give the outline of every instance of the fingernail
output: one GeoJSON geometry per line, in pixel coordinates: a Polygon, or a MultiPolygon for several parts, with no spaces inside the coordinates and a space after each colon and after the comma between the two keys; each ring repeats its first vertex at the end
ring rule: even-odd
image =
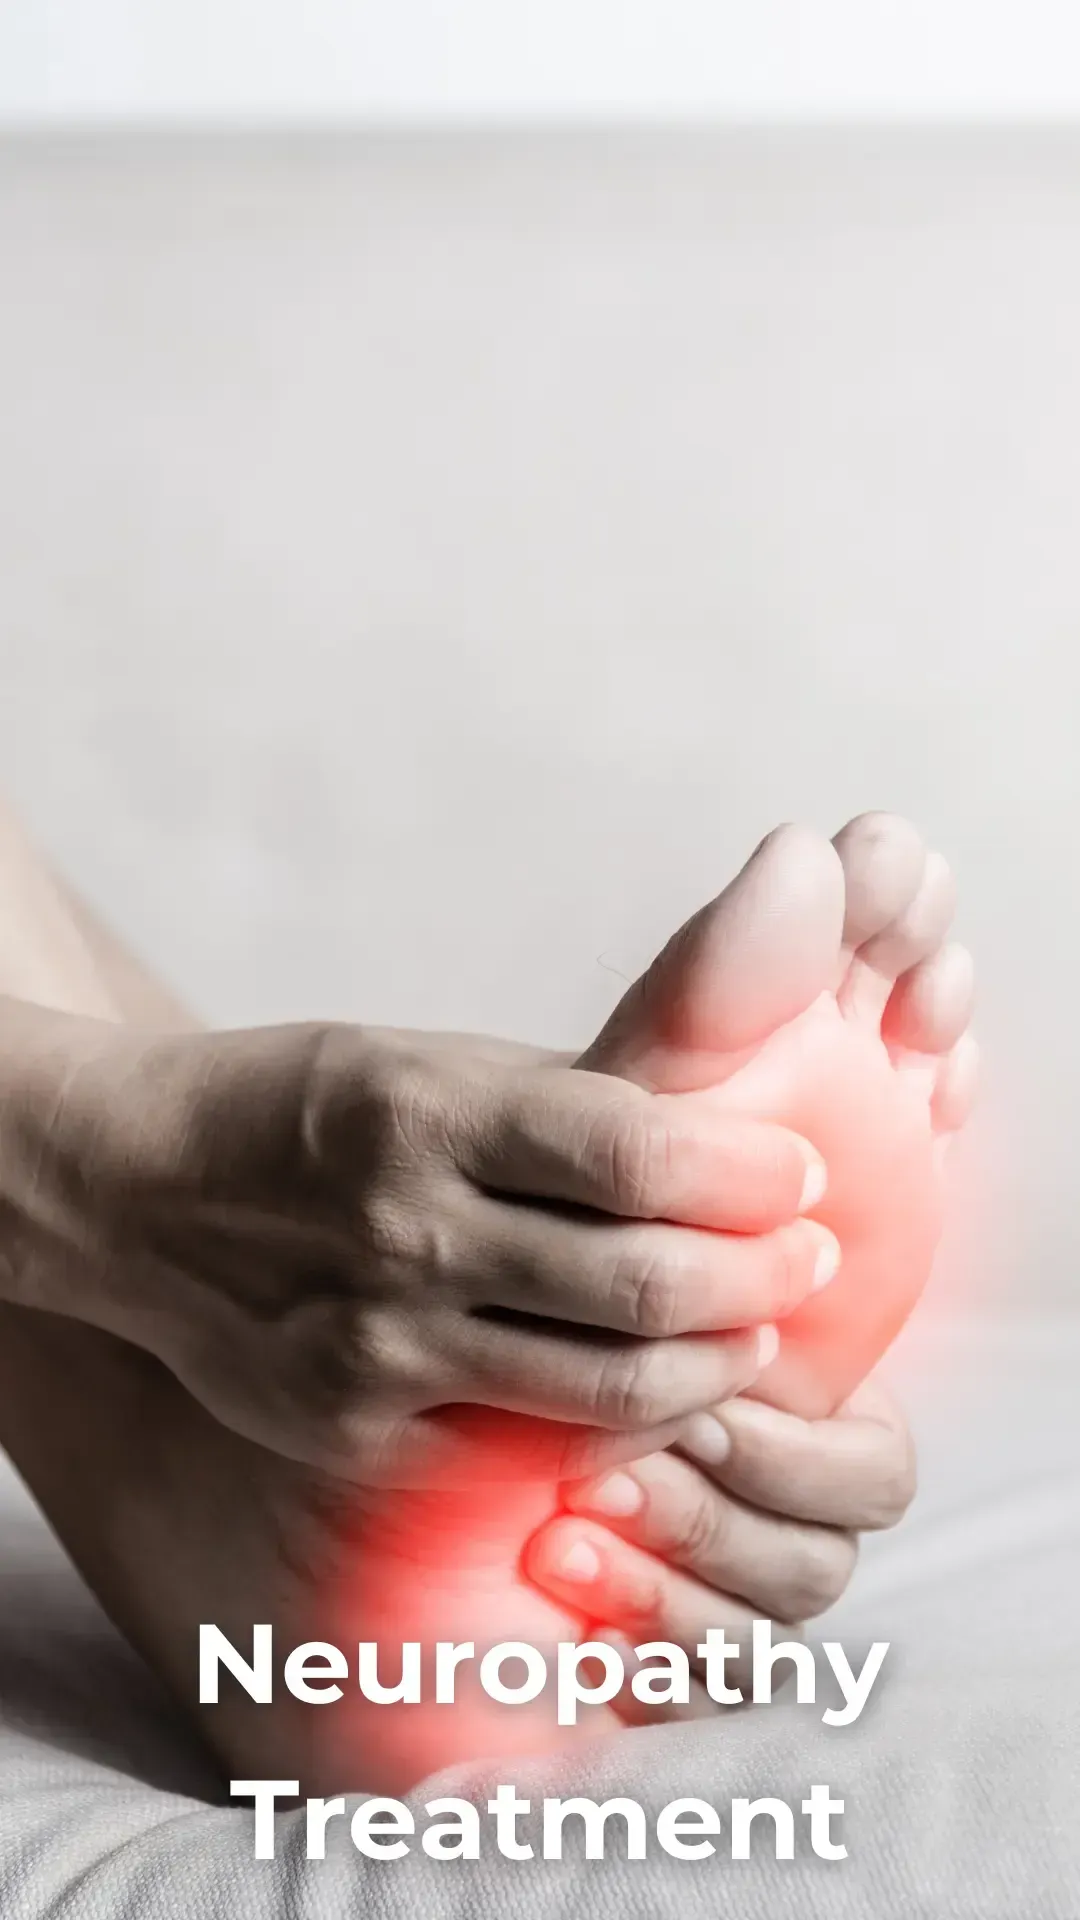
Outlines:
{"type": "Polygon", "coordinates": [[[827,1173],[824,1161],[818,1155],[808,1160],[803,1186],[799,1201],[799,1211],[804,1212],[817,1203],[825,1193],[827,1184],[827,1173]]]}
{"type": "Polygon", "coordinates": [[[558,1556],[555,1569],[563,1577],[571,1582],[584,1584],[592,1582],[598,1576],[601,1566],[599,1554],[591,1544],[583,1540],[578,1540],[558,1556]]]}
{"type": "Polygon", "coordinates": [[[759,1371],[768,1366],[777,1356],[780,1345],[780,1338],[777,1328],[770,1324],[759,1327],[757,1334],[757,1364],[759,1371]]]}
{"type": "Polygon", "coordinates": [[[702,1411],[689,1417],[680,1433],[678,1445],[708,1466],[719,1466],[726,1460],[731,1449],[731,1438],[723,1424],[711,1414],[702,1411]]]}
{"type": "Polygon", "coordinates": [[[831,1234],[821,1245],[814,1266],[811,1291],[816,1292],[825,1286],[837,1275],[841,1262],[841,1252],[839,1244],[831,1234]]]}
{"type": "Polygon", "coordinates": [[[644,1494],[640,1486],[630,1475],[619,1472],[610,1475],[590,1488],[582,1498],[581,1504],[593,1512],[613,1517],[627,1517],[638,1511],[643,1504],[644,1494]]]}

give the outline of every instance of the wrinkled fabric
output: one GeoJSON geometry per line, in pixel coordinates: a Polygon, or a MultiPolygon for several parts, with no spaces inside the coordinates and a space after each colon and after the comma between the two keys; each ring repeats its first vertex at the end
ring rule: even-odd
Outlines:
{"type": "Polygon", "coordinates": [[[770,1842],[744,1863],[718,1853],[706,1862],[676,1862],[654,1847],[645,1861],[627,1862],[614,1832],[604,1861],[586,1862],[569,1826],[564,1861],[507,1862],[494,1851],[493,1827],[481,1822],[489,1850],[478,1862],[434,1862],[416,1850],[401,1862],[371,1862],[355,1852],[342,1821],[330,1827],[326,1861],[305,1860],[303,1814],[279,1815],[275,1861],[255,1861],[251,1811],[224,1802],[220,1782],[155,1682],[107,1624],[12,1476],[2,1481],[3,1567],[0,1573],[0,1912],[6,1920],[373,1920],[544,1920],[570,1913],[585,1920],[716,1920],[954,1920],[1077,1920],[1080,1905],[1080,1432],[1075,1385],[1080,1356],[1080,1320],[1046,1325],[1006,1322],[921,1328],[892,1364],[920,1438],[923,1493],[897,1533],[868,1542],[852,1590],[825,1626],[855,1656],[872,1638],[892,1641],[884,1671],[858,1724],[827,1729],[817,1709],[784,1702],[689,1726],[638,1732],[566,1760],[444,1774],[412,1796],[416,1810],[437,1793],[484,1799],[496,1780],[510,1778],[537,1807],[545,1795],[631,1796],[649,1808],[687,1794],[724,1806],[733,1794],[780,1796],[796,1807],[811,1783],[823,1779],[847,1805],[839,1830],[849,1858],[825,1863],[800,1838],[793,1862],[773,1860],[770,1842]]]}

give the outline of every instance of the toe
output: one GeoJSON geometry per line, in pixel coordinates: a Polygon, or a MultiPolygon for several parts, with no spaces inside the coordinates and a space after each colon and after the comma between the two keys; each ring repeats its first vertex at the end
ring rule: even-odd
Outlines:
{"type": "Polygon", "coordinates": [[[941,945],[955,911],[956,889],[951,870],[941,854],[931,851],[926,854],[922,878],[914,898],[898,917],[860,948],[860,958],[878,972],[893,980],[929,956],[941,945]]]}
{"type": "Polygon", "coordinates": [[[846,894],[840,863],[830,842],[807,828],[786,825],[769,834],[728,889],[683,926],[621,1002],[601,1034],[577,1064],[593,1070],[613,1073],[660,1091],[682,1091],[717,1083],[740,1062],[743,1052],[798,1015],[835,980],[846,894]]]}
{"type": "Polygon", "coordinates": [[[979,1069],[979,1049],[973,1037],[968,1033],[963,1035],[941,1062],[937,1074],[932,1101],[932,1118],[936,1131],[943,1134],[954,1133],[964,1125],[969,1117],[976,1099],[979,1069]]]}
{"type": "Polygon", "coordinates": [[[882,1034],[889,1046],[935,1055],[947,1054],[970,1024],[974,992],[974,965],[968,950],[954,941],[902,974],[889,998],[882,1021],[882,1034]]]}
{"type": "Polygon", "coordinates": [[[931,851],[925,855],[922,876],[913,898],[893,920],[859,946],[852,959],[837,995],[846,1016],[879,1020],[899,978],[935,953],[941,945],[955,910],[955,881],[942,855],[931,851]]]}
{"type": "Polygon", "coordinates": [[[911,823],[899,816],[879,811],[862,814],[847,823],[832,840],[844,871],[846,898],[844,942],[849,951],[859,947],[896,921],[915,898],[923,878],[926,855],[922,837],[911,823]]]}

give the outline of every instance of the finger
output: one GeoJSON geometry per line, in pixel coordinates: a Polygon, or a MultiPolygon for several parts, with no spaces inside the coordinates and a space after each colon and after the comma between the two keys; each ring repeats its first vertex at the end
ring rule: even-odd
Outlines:
{"type": "Polygon", "coordinates": [[[686,1702],[652,1699],[650,1688],[639,1684],[639,1692],[635,1693],[631,1684],[641,1665],[629,1640],[613,1626],[603,1625],[589,1628],[589,1639],[610,1646],[621,1658],[626,1679],[624,1686],[611,1702],[612,1709],[625,1725],[639,1727],[712,1718],[723,1709],[710,1697],[701,1679],[691,1676],[686,1702]]]}
{"type": "Polygon", "coordinates": [[[781,1319],[834,1276],[840,1265],[840,1248],[832,1232],[815,1222],[802,1219],[762,1235],[741,1235],[652,1222],[613,1221],[607,1216],[582,1210],[576,1216],[477,1194],[470,1224],[470,1284],[474,1298],[487,1305],[658,1339],[677,1334],[733,1329],[781,1319]]]}
{"type": "Polygon", "coordinates": [[[619,1432],[643,1431],[660,1426],[739,1391],[756,1379],[777,1349],[775,1328],[648,1341],[600,1333],[590,1328],[560,1329],[557,1323],[508,1316],[504,1319],[477,1314],[451,1317],[442,1325],[439,1361],[453,1384],[453,1398],[547,1419],[582,1423],[619,1432]]]}
{"type": "Polygon", "coordinates": [[[729,1491],[757,1507],[798,1519],[858,1531],[891,1527],[904,1515],[915,1493],[914,1448],[907,1428],[848,1410],[831,1419],[806,1421],[757,1401],[740,1400],[696,1416],[679,1435],[679,1449],[729,1491]]]}
{"type": "Polygon", "coordinates": [[[615,1433],[584,1425],[503,1412],[484,1405],[449,1404],[427,1410],[397,1424],[380,1447],[380,1459],[388,1465],[380,1484],[475,1490],[477,1486],[541,1480],[549,1484],[603,1473],[629,1459],[670,1445],[681,1423],[674,1421],[645,1433],[615,1433]]]}
{"type": "Polygon", "coordinates": [[[837,1418],[853,1417],[865,1419],[884,1427],[908,1440],[910,1436],[906,1418],[898,1402],[876,1375],[871,1374],[860,1383],[837,1411],[837,1418]]]}
{"type": "Polygon", "coordinates": [[[824,1162],[812,1147],[786,1128],[719,1112],[706,1095],[654,1095],[608,1076],[575,1069],[547,1068],[495,1073],[473,1080],[462,1091],[467,1123],[457,1130],[455,1150],[460,1168],[486,1189],[568,1202],[635,1219],[664,1219],[704,1227],[756,1233],[784,1223],[818,1202],[825,1188],[824,1162]]]}
{"type": "MultiPolygon", "coordinates": [[[[685,1420],[675,1420],[648,1431],[611,1432],[585,1425],[504,1412],[490,1406],[448,1403],[430,1406],[392,1420],[359,1418],[343,1452],[324,1462],[336,1474],[386,1486],[467,1489],[511,1479],[519,1482],[537,1478],[561,1483],[597,1477],[628,1461],[670,1448],[685,1429],[685,1420]]],[[[846,1405],[865,1410],[865,1416],[905,1431],[902,1417],[882,1390],[867,1381],[846,1405]]]]}
{"type": "MultiPolygon", "coordinates": [[[[634,1645],[659,1638],[679,1644],[696,1664],[696,1649],[708,1629],[723,1626],[749,1652],[753,1612],[734,1597],[719,1592],[595,1524],[576,1517],[558,1517],[539,1530],[526,1548],[525,1572],[545,1593],[589,1616],[605,1619],[634,1645]]],[[[727,1669],[729,1684],[741,1684],[735,1676],[738,1663],[732,1660],[727,1669]]]]}
{"type": "Polygon", "coordinates": [[[710,1587],[738,1597],[760,1613],[786,1622],[804,1621],[824,1611],[840,1597],[850,1580],[857,1554],[856,1539],[846,1531],[778,1517],[745,1505],[716,1486],[704,1473],[671,1453],[655,1453],[607,1475],[564,1489],[565,1502],[572,1511],[593,1518],[666,1563],[684,1570],[710,1587]]]}

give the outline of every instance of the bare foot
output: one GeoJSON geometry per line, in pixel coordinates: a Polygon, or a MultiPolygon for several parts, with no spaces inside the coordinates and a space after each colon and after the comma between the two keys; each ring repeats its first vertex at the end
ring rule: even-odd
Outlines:
{"type": "Polygon", "coordinates": [[[577,1731],[556,1728],[552,1707],[501,1709],[464,1684],[461,1708],[368,1705],[355,1684],[357,1641],[379,1641],[379,1675],[388,1686],[400,1677],[402,1640],[476,1642],[523,1639],[540,1648],[584,1637],[583,1621],[524,1581],[516,1566],[523,1542],[554,1505],[553,1485],[486,1487],[474,1501],[411,1493],[368,1498],[356,1485],[272,1453],[217,1423],[151,1355],[68,1319],[0,1305],[0,1428],[9,1451],[83,1575],[121,1630],[167,1683],[230,1777],[298,1778],[302,1792],[403,1791],[442,1765],[472,1757],[541,1752],[618,1726],[608,1709],[595,1709],[577,1731]],[[218,1706],[197,1706],[199,1625],[212,1622],[250,1659],[255,1622],[274,1626],[274,1704],[258,1705],[225,1674],[218,1706]],[[327,1641],[349,1652],[354,1668],[341,1702],[318,1709],[293,1699],[282,1682],[281,1664],[294,1647],[310,1640],[327,1641]],[[54,1412],[48,1424],[32,1416],[43,1389],[54,1412]]]}
{"type": "MultiPolygon", "coordinates": [[[[888,1342],[925,1281],[939,1222],[935,1126],[958,1125],[967,1102],[965,1053],[955,1045],[968,1019],[971,973],[965,956],[939,945],[952,903],[948,877],[904,824],[871,816],[846,828],[835,846],[794,827],[773,834],[726,893],[679,933],[580,1064],[673,1092],[707,1089],[720,1108],[785,1119],[817,1144],[828,1160],[831,1183],[821,1217],[837,1231],[845,1261],[838,1281],[787,1320],[769,1392],[804,1413],[832,1408],[888,1342]]],[[[65,1540],[118,1621],[190,1706],[195,1689],[197,1625],[213,1621],[241,1647],[250,1647],[253,1621],[273,1622],[279,1658],[305,1639],[379,1642],[384,1682],[396,1679],[403,1640],[525,1641],[539,1647],[584,1637],[586,1621],[533,1588],[520,1569],[526,1543],[558,1509],[552,1472],[500,1485],[492,1470],[474,1494],[364,1492],[313,1466],[287,1461],[215,1423],[152,1359],[57,1320],[49,1335],[68,1444],[18,1459],[65,1540]]],[[[463,1708],[368,1706],[352,1680],[340,1702],[317,1709],[292,1702],[278,1681],[274,1707],[257,1706],[228,1682],[220,1708],[199,1710],[199,1721],[230,1773],[300,1778],[304,1792],[404,1788],[449,1761],[566,1745],[547,1700],[528,1708],[498,1708],[481,1696],[463,1708]]],[[[29,1391],[16,1337],[0,1345],[0,1395],[29,1391]]],[[[590,1738],[617,1724],[607,1708],[584,1717],[580,1733],[590,1738]]]]}
{"type": "MultiPolygon", "coordinates": [[[[929,1274],[941,1217],[940,1144],[965,1119],[973,1089],[974,1045],[964,1036],[971,1010],[972,968],[965,950],[941,944],[954,907],[951,875],[905,821],[868,814],[850,823],[831,844],[805,828],[783,828],[770,835],[726,892],[680,931],[625,1000],[579,1064],[673,1093],[710,1089],[718,1107],[781,1120],[819,1147],[829,1169],[829,1187],[817,1215],[838,1235],[843,1259],[838,1278],[780,1320],[780,1354],[751,1391],[810,1418],[832,1412],[867,1374],[909,1314],[929,1274]]],[[[474,1637],[498,1627],[498,1638],[526,1637],[531,1606],[518,1571],[529,1528],[556,1512],[556,1493],[532,1484],[515,1503],[473,1508],[399,1498],[373,1559],[374,1535],[366,1535],[364,1557],[390,1638],[423,1637],[464,1616],[474,1637]]],[[[473,1730],[493,1741],[497,1730],[480,1719],[473,1730]]],[[[399,1736],[383,1726],[382,1748],[399,1736]]]]}
{"type": "Polygon", "coordinates": [[[780,1353],[751,1391],[808,1418],[833,1412],[878,1360],[914,1306],[929,1274],[942,1220],[940,1168],[947,1136],[965,1122],[973,1096],[977,1052],[967,1031],[972,1005],[972,964],[965,949],[943,941],[954,907],[953,879],[941,856],[927,852],[915,828],[893,815],[869,813],[850,822],[831,843],[804,827],[781,827],[768,837],[722,896],[683,927],[625,998],[581,1063],[668,1092],[711,1090],[718,1109],[770,1117],[794,1128],[821,1151],[829,1171],[828,1193],[812,1215],[835,1231],[843,1254],[839,1277],[782,1320],[780,1353]]]}

